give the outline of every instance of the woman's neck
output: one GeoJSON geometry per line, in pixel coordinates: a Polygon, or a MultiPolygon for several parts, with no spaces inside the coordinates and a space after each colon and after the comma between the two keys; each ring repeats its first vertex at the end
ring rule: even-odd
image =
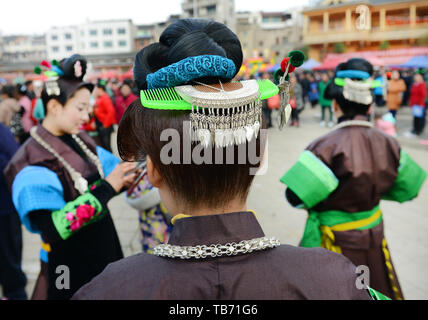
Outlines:
{"type": "Polygon", "coordinates": [[[184,206],[177,205],[175,211],[170,213],[174,216],[178,214],[182,214],[194,216],[200,216],[211,215],[224,214],[234,212],[243,212],[247,211],[246,201],[245,203],[240,200],[235,200],[218,207],[208,207],[200,206],[191,208],[184,206]]]}
{"type": "Polygon", "coordinates": [[[45,118],[42,123],[42,126],[48,131],[52,134],[56,136],[60,136],[64,135],[64,132],[58,128],[58,126],[49,118],[45,118]]]}

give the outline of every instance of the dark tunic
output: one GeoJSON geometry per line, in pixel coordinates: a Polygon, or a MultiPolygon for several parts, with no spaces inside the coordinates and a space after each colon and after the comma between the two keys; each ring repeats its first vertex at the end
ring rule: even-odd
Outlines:
{"type": "MultiPolygon", "coordinates": [[[[313,210],[320,213],[330,210],[337,210],[352,213],[371,210],[380,202],[381,198],[394,184],[397,177],[400,160],[400,146],[396,139],[383,133],[377,129],[361,126],[347,126],[333,131],[319,138],[310,144],[307,148],[330,168],[339,180],[339,186],[326,199],[315,206],[313,210]]],[[[383,221],[377,226],[367,230],[358,230],[334,232],[335,242],[341,249],[343,254],[347,257],[356,265],[365,265],[369,267],[370,273],[370,286],[391,298],[397,298],[397,294],[393,290],[382,247],[382,242],[384,238],[384,230],[383,221]]],[[[394,286],[397,288],[399,296],[403,297],[398,279],[390,259],[394,286]]],[[[365,116],[357,116],[354,120],[367,120],[365,116]]],[[[295,204],[296,200],[292,196],[286,195],[295,204]]],[[[288,188],[287,193],[291,193],[288,188]]]]}
{"type": "MultiPolygon", "coordinates": [[[[105,207],[106,212],[103,218],[82,228],[68,239],[62,240],[56,231],[51,218],[51,211],[41,210],[29,213],[30,218],[42,232],[41,236],[45,243],[49,243],[51,250],[48,255],[49,261],[47,265],[42,262],[41,274],[36,285],[33,299],[68,299],[84,284],[88,282],[103,270],[107,264],[117,260],[123,258],[122,250],[112,218],[106,206],[107,201],[114,195],[114,193],[106,198],[99,195],[98,199],[105,207]],[[70,273],[70,289],[57,290],[55,281],[62,273],[57,273],[55,268],[62,265],[68,266],[70,273]]],[[[65,202],[73,201],[80,195],[74,187],[74,183],[66,170],[58,160],[31,137],[18,151],[12,159],[5,171],[10,188],[18,172],[28,165],[45,167],[56,173],[63,187],[65,202]]],[[[91,183],[100,178],[96,166],[85,157],[82,157],[83,152],[76,152],[76,146],[67,144],[70,139],[61,139],[53,135],[40,125],[36,132],[51,146],[74,168],[91,183]]],[[[82,132],[79,136],[92,152],[96,153],[96,146],[92,140],[86,133],[82,132]]],[[[105,192],[111,194],[111,190],[106,187],[105,192]]],[[[95,195],[95,191],[91,192],[95,195]]]]}
{"type": "MultiPolygon", "coordinates": [[[[282,245],[276,248],[233,256],[185,260],[160,257],[143,253],[135,255],[111,264],[98,276],[78,291],[72,299],[80,300],[93,299],[97,300],[142,299],[211,299],[227,300],[240,299],[245,300],[268,299],[276,300],[281,299],[370,299],[366,290],[356,289],[356,268],[346,257],[321,248],[300,248],[288,245],[282,245]]],[[[177,219],[168,244],[184,246],[223,244],[262,237],[265,235],[252,212],[238,212],[226,214],[177,219]]]]}

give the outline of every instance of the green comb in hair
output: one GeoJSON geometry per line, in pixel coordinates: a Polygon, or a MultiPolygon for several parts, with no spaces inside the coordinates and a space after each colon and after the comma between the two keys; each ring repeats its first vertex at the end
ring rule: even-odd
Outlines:
{"type": "MultiPolygon", "coordinates": [[[[160,89],[141,90],[140,95],[141,102],[144,107],[152,109],[167,110],[192,110],[192,105],[181,97],[174,88],[162,88],[160,89]]],[[[261,97],[261,101],[267,99],[277,94],[279,90],[277,86],[268,79],[262,80],[257,80],[261,97]]]]}
{"type": "Polygon", "coordinates": [[[192,108],[191,104],[183,99],[176,91],[175,88],[163,88],[159,89],[141,90],[140,94],[141,100],[142,105],[147,108],[153,109],[166,110],[191,110],[192,108]]]}

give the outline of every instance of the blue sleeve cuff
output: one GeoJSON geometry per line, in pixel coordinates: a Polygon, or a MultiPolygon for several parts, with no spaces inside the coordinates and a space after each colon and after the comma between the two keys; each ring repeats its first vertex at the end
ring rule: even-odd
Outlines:
{"type": "Polygon", "coordinates": [[[40,234],[40,230],[31,224],[28,214],[33,211],[42,210],[46,210],[53,211],[58,210],[65,206],[65,201],[63,197],[63,188],[59,179],[55,173],[44,167],[36,166],[27,166],[18,173],[13,182],[12,187],[12,200],[24,226],[31,232],[40,234]]]}
{"type": "Polygon", "coordinates": [[[97,150],[97,154],[101,162],[104,172],[105,177],[107,177],[114,169],[120,162],[120,160],[110,152],[106,150],[101,147],[97,146],[96,149],[97,150]]]}

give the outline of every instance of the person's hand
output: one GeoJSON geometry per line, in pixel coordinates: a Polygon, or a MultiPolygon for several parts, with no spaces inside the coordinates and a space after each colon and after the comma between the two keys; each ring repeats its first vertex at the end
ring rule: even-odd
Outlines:
{"type": "Polygon", "coordinates": [[[136,168],[137,163],[133,162],[125,162],[117,165],[111,173],[107,176],[105,180],[111,185],[116,192],[120,192],[123,187],[129,187],[133,182],[136,178],[138,171],[132,173],[128,175],[124,175],[128,172],[136,168]]]}

